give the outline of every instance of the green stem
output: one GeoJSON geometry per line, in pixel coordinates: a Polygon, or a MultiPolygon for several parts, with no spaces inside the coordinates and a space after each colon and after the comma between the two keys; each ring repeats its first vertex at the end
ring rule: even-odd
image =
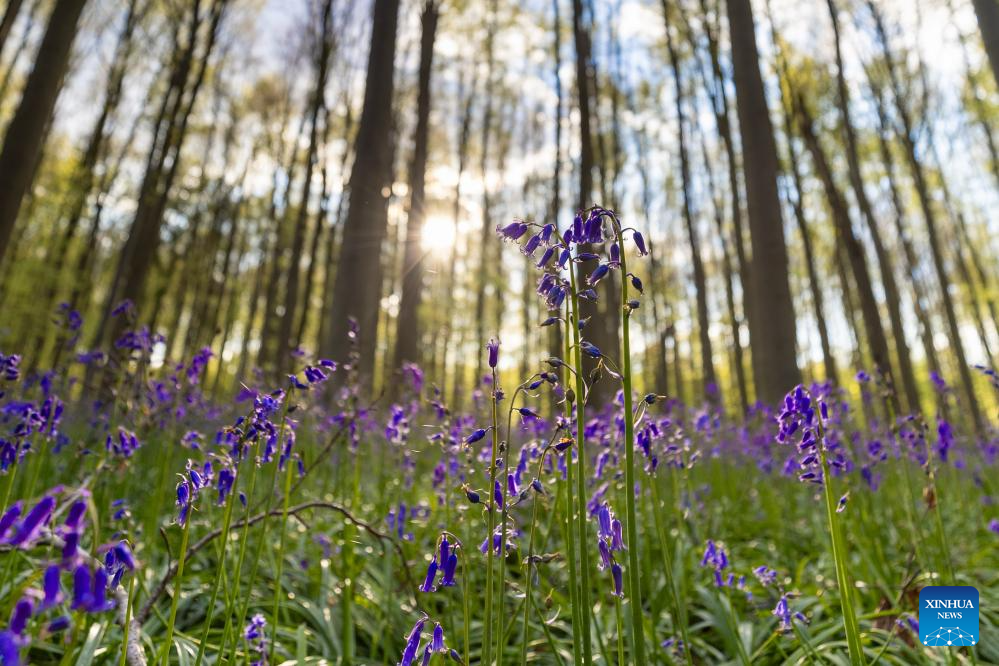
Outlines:
{"type": "Polygon", "coordinates": [[[287,537],[287,523],[291,489],[292,471],[294,467],[294,460],[290,455],[286,461],[283,503],[281,523],[280,543],[277,555],[275,582],[275,590],[273,602],[272,620],[273,624],[272,639],[270,650],[271,661],[273,661],[277,643],[280,605],[282,589],[282,577],[287,537]]]}
{"type": "Polygon", "coordinates": [[[126,666],[128,646],[129,642],[130,624],[133,606],[135,574],[134,571],[129,580],[128,595],[127,600],[126,611],[124,616],[122,650],[119,663],[119,666],[126,666]]]}
{"type": "MultiPolygon", "coordinates": [[[[495,368],[492,369],[491,412],[491,454],[489,466],[488,505],[487,558],[484,638],[482,648],[482,665],[491,666],[493,595],[493,562],[495,551],[493,546],[496,523],[495,510],[496,459],[498,454],[498,409],[496,397],[497,383],[497,374],[495,368]]],[[[505,545],[501,539],[500,548],[501,555],[505,550],[505,545]]]]}
{"type": "MultiPolygon", "coordinates": [[[[535,535],[539,501],[539,497],[535,496],[533,500],[532,515],[529,536],[529,540],[528,555],[525,564],[525,597],[530,603],[532,592],[533,575],[532,570],[532,560],[534,553],[535,535]]],[[[527,602],[524,607],[522,639],[521,650],[521,666],[526,666],[527,661],[527,648],[529,636],[529,615],[532,604],[527,602]]],[[[542,465],[543,463],[544,453],[542,456],[542,465]]]]}
{"type": "Polygon", "coordinates": [[[192,512],[193,500],[189,498],[186,518],[184,524],[178,562],[177,573],[173,581],[174,589],[168,621],[166,637],[161,650],[163,657],[161,663],[165,666],[169,663],[169,657],[180,596],[189,539],[190,525],[193,519],[192,512]]]}
{"type": "Polygon", "coordinates": [[[573,351],[574,355],[576,406],[577,492],[578,535],[580,554],[580,594],[583,652],[583,662],[588,666],[592,663],[592,651],[589,613],[591,609],[589,575],[590,568],[589,551],[587,546],[586,473],[586,455],[584,445],[584,404],[585,388],[582,377],[582,359],[580,343],[579,314],[579,301],[576,289],[576,278],[574,268],[571,264],[569,269],[571,292],[572,318],[566,322],[572,329],[573,351]]]}
{"type": "Polygon", "coordinates": [[[682,612],[675,581],[672,560],[672,552],[665,531],[660,513],[660,503],[657,479],[653,476],[648,483],[651,489],[653,505],[652,510],[663,556],[663,567],[665,571],[667,587],[670,595],[671,611],[673,615],[674,626],[678,627],[685,647],[683,654],[688,666],[693,666],[688,633],[686,613],[682,612]]]}
{"type": "Polygon", "coordinates": [[[225,560],[233,507],[233,493],[229,493],[224,510],[223,526],[219,546],[218,563],[209,604],[206,611],[206,617],[196,658],[195,666],[201,666],[204,655],[209,632],[214,615],[215,606],[221,585],[223,572],[226,568],[225,560]]]}
{"type": "Polygon", "coordinates": [[[617,646],[618,666],[625,666],[624,638],[623,623],[621,608],[621,601],[620,597],[615,596],[615,611],[617,635],[617,646]]]}
{"type": "Polygon", "coordinates": [[[620,250],[621,276],[621,301],[622,305],[621,320],[622,327],[621,356],[625,424],[625,483],[626,525],[629,565],[628,570],[632,619],[631,630],[635,662],[640,665],[646,664],[639,563],[639,546],[635,502],[634,419],[630,353],[630,314],[626,256],[622,233],[618,221],[614,218],[618,245],[620,250]]]}
{"type": "MultiPolygon", "coordinates": [[[[574,664],[580,666],[582,662],[582,636],[581,632],[582,616],[578,583],[573,511],[574,507],[572,494],[573,490],[573,451],[571,447],[564,452],[566,468],[565,500],[566,537],[569,567],[569,580],[574,664]]],[[[574,401],[564,400],[566,422],[571,424],[573,403],[582,399],[582,395],[576,395],[574,401]]],[[[565,360],[569,360],[570,350],[570,338],[567,330],[563,339],[565,360]]],[[[571,302],[566,304],[565,326],[573,326],[570,310],[571,302]]],[[[568,368],[563,368],[562,384],[567,388],[570,373],[568,368]]]]}
{"type": "Polygon", "coordinates": [[[824,496],[838,586],[840,594],[841,607],[851,663],[865,665],[864,656],[846,567],[846,553],[837,519],[836,507],[837,501],[834,495],[829,465],[826,456],[824,435],[820,429],[819,435],[820,447],[820,460],[822,468],[824,496]]]}
{"type": "MultiPolygon", "coordinates": [[[[240,582],[248,538],[249,528],[250,507],[253,496],[258,467],[256,456],[258,446],[256,442],[247,463],[251,466],[246,496],[246,503],[243,513],[243,529],[241,533],[233,584],[231,591],[231,597],[234,601],[239,595],[240,582]]],[[[225,656],[232,625],[232,613],[227,601],[226,618],[219,654],[225,656]]],[[[234,645],[238,648],[238,637],[234,645]]]]}

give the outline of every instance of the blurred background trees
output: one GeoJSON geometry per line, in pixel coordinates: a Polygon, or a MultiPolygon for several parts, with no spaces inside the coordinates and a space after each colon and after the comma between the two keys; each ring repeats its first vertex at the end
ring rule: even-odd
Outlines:
{"type": "MultiPolygon", "coordinates": [[[[109,313],[124,298],[135,302],[139,320],[164,335],[156,359],[180,359],[209,344],[217,353],[208,377],[219,390],[287,372],[300,352],[346,359],[351,316],[360,326],[360,371],[377,388],[390,389],[403,362],[418,362],[451,400],[466,401],[483,373],[481,347],[493,335],[505,341],[504,372],[528,372],[554,351],[527,259],[493,239],[493,228],[515,217],[570,224],[574,209],[600,202],[648,234],[652,260],[641,268],[648,298],[636,318],[645,387],[741,411],[758,399],[773,401],[802,378],[844,380],[860,369],[884,376],[898,410],[932,406],[931,371],[950,382],[975,421],[995,405],[976,397],[975,364],[994,367],[999,344],[995,266],[999,195],[999,5],[993,0],[602,0],[545,0],[511,3],[452,0],[8,0],[0,21],[0,349],[23,352],[37,370],[69,364],[65,335],[49,324],[73,309],[83,315],[83,347],[112,347],[123,325],[109,313]]],[[[611,298],[589,311],[592,342],[615,350],[618,303],[611,298]]]]}

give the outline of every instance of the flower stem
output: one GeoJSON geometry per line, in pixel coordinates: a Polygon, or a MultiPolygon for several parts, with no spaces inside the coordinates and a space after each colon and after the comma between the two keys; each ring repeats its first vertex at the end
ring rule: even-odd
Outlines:
{"type": "Polygon", "coordinates": [[[626,256],[620,226],[615,217],[614,221],[618,245],[620,250],[621,276],[621,360],[625,422],[625,482],[626,526],[629,564],[628,571],[632,620],[631,629],[635,663],[641,665],[646,663],[639,563],[639,547],[635,501],[634,439],[633,404],[630,352],[630,314],[626,256]]]}
{"type": "Polygon", "coordinates": [[[275,579],[275,591],[273,603],[272,620],[273,624],[272,637],[270,648],[270,657],[273,662],[277,643],[279,623],[279,613],[282,588],[282,577],[287,537],[287,525],[289,505],[291,490],[292,471],[294,466],[294,459],[289,455],[285,462],[286,466],[285,475],[280,541],[277,557],[275,579]]]}
{"type": "Polygon", "coordinates": [[[832,487],[830,471],[824,446],[824,436],[820,431],[820,462],[822,467],[824,496],[838,586],[840,594],[841,607],[851,663],[862,665],[866,663],[862,648],[857,620],[853,607],[853,601],[846,566],[846,555],[836,511],[837,502],[832,487]]]}
{"type": "Polygon", "coordinates": [[[592,663],[592,652],[589,614],[591,609],[589,575],[590,568],[587,544],[586,495],[586,455],[584,445],[584,404],[585,388],[582,377],[582,357],[580,343],[579,314],[579,300],[577,295],[575,270],[570,269],[572,317],[566,322],[572,329],[572,334],[575,372],[576,412],[577,489],[578,537],[580,548],[580,596],[583,651],[584,664],[588,665],[592,663]]]}
{"type": "MultiPolygon", "coordinates": [[[[566,466],[565,503],[566,537],[569,567],[569,579],[574,665],[579,666],[582,662],[582,636],[581,631],[582,617],[578,584],[573,511],[573,452],[571,447],[564,452],[566,466]]],[[[567,398],[564,402],[566,423],[571,423],[573,402],[583,399],[581,395],[577,395],[572,403],[567,398]]],[[[568,360],[570,353],[570,340],[568,329],[563,336],[563,342],[565,359],[568,360]]],[[[572,326],[572,318],[569,311],[572,302],[566,304],[565,326],[572,326]]],[[[562,384],[567,388],[570,373],[567,367],[563,369],[562,384]]]]}
{"type": "Polygon", "coordinates": [[[214,611],[222,579],[222,575],[225,568],[225,560],[233,509],[233,493],[229,493],[224,511],[223,526],[220,540],[218,561],[215,578],[209,604],[206,611],[206,616],[196,659],[195,666],[200,666],[203,660],[209,632],[214,615],[214,611]]]}
{"type": "Polygon", "coordinates": [[[182,538],[178,560],[177,574],[174,578],[174,591],[167,626],[166,636],[162,649],[162,664],[166,666],[169,662],[169,657],[180,596],[189,539],[190,525],[193,518],[191,511],[193,500],[189,498],[186,517],[182,533],[182,538]]]}
{"type": "MultiPolygon", "coordinates": [[[[497,383],[497,374],[494,367],[492,373],[491,410],[491,454],[489,466],[488,511],[487,553],[484,638],[482,648],[482,665],[491,666],[493,594],[493,573],[495,518],[495,507],[496,460],[498,453],[498,409],[496,397],[497,383]]],[[[502,554],[505,549],[505,545],[501,539],[500,548],[502,554]]]]}

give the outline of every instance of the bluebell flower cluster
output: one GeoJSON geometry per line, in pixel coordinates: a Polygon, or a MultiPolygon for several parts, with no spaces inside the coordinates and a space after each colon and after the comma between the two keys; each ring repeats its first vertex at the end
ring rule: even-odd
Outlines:
{"type": "Polygon", "coordinates": [[[609,504],[603,502],[597,510],[597,523],[598,529],[597,536],[598,548],[600,559],[598,566],[600,570],[610,570],[612,579],[613,589],[612,594],[618,597],[623,597],[623,569],[616,559],[614,553],[624,551],[625,547],[622,534],[623,526],[611,510],[609,504]]]}
{"type": "Polygon", "coordinates": [[[423,639],[423,629],[429,621],[429,617],[424,612],[413,626],[406,638],[406,643],[398,666],[413,666],[418,663],[416,658],[420,657],[420,666],[428,666],[435,654],[443,655],[460,664],[465,662],[459,653],[446,645],[443,628],[439,622],[435,622],[431,635],[430,641],[425,644],[421,657],[420,649],[423,639]]]}
{"type": "Polygon", "coordinates": [[[457,544],[452,544],[447,533],[443,533],[440,537],[436,548],[428,567],[424,582],[420,587],[421,592],[434,592],[440,587],[452,587],[456,585],[455,578],[458,562],[457,544]],[[437,581],[437,575],[439,571],[441,575],[439,585],[437,581]]]}
{"type": "Polygon", "coordinates": [[[823,483],[822,457],[824,456],[831,469],[844,471],[847,467],[847,460],[842,447],[824,431],[824,425],[829,419],[829,407],[823,399],[815,399],[807,389],[799,385],[787,394],[777,419],[778,427],[776,441],[781,444],[794,444],[797,452],[796,464],[799,471],[798,477],[801,481],[819,484],[823,483]]]}
{"type": "Polygon", "coordinates": [[[253,615],[243,632],[244,638],[255,655],[251,662],[252,666],[266,666],[268,658],[268,640],[266,636],[266,620],[262,614],[258,613],[253,615]]]}

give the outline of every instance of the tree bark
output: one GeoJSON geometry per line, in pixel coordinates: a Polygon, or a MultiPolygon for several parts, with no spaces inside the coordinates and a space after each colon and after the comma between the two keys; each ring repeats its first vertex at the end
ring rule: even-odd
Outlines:
{"type": "MultiPolygon", "coordinates": [[[[302,255],[304,250],[309,217],[309,206],[311,197],[313,178],[318,158],[320,135],[319,131],[320,115],[325,110],[325,93],[331,56],[334,45],[334,35],[332,15],[332,0],[324,0],[321,11],[320,24],[321,33],[318,37],[314,64],[316,77],[309,110],[309,142],[305,160],[305,169],[301,196],[297,212],[285,283],[284,309],[280,321],[277,341],[279,352],[276,358],[278,377],[289,373],[292,353],[299,343],[294,330],[298,305],[302,255]]],[[[310,307],[306,299],[304,307],[310,307]]]]}
{"type": "Polygon", "coordinates": [[[33,166],[38,160],[42,150],[47,126],[50,120],[68,68],[69,60],[78,25],[86,0],[56,0],[33,68],[26,83],[19,105],[7,128],[0,156],[0,263],[3,262],[22,202],[32,184],[34,172],[33,166]]]}
{"type": "Polygon", "coordinates": [[[360,374],[367,382],[372,378],[382,282],[381,248],[386,234],[388,190],[391,176],[392,107],[394,94],[394,65],[399,6],[399,0],[374,0],[371,42],[367,71],[364,103],[355,144],[355,158],[349,183],[350,198],[338,260],[326,347],[328,355],[346,362],[351,345],[348,335],[350,318],[355,318],[360,327],[360,374]]]}
{"type": "Polygon", "coordinates": [[[13,25],[15,22],[21,6],[23,4],[22,0],[9,0],[3,14],[2,19],[0,19],[0,54],[2,52],[13,25]]]}
{"type": "Polygon", "coordinates": [[[999,86],[999,0],[972,0],[986,52],[997,84],[999,86]]]}
{"type": "Polygon", "coordinates": [[[915,141],[914,125],[906,103],[880,11],[872,0],[868,0],[867,5],[875,21],[875,27],[901,124],[899,134],[926,226],[931,255],[939,287],[953,352],[958,364],[958,371],[967,402],[967,407],[976,426],[981,427],[983,422],[960,332],[953,300],[949,289],[951,284],[940,241],[937,217],[922,164],[919,159],[915,141]]]}
{"type": "Polygon", "coordinates": [[[677,126],[678,148],[681,170],[681,197],[682,213],[690,247],[693,273],[695,286],[699,344],[704,398],[716,404],[722,404],[721,395],[714,369],[712,346],[710,335],[710,316],[707,299],[707,281],[700,249],[700,240],[691,204],[691,175],[686,133],[686,115],[683,101],[684,93],[678,54],[670,25],[668,4],[664,1],[663,6],[667,47],[675,89],[675,109],[677,116],[677,126]]]}
{"type": "MultiPolygon", "coordinates": [[[[854,234],[846,201],[836,183],[827,157],[816,134],[812,117],[800,89],[791,91],[799,131],[810,154],[816,174],[822,184],[829,206],[839,241],[842,245],[848,259],[860,302],[860,307],[867,343],[875,370],[890,377],[890,365],[888,347],[862,245],[854,234]]],[[[898,396],[891,392],[889,398],[898,414],[898,396]]]]}
{"type": "Polygon", "coordinates": [[[406,360],[418,364],[422,361],[419,353],[420,341],[420,325],[419,308],[423,289],[422,242],[425,200],[425,180],[428,152],[429,118],[431,109],[431,80],[436,32],[439,15],[439,9],[436,0],[426,0],[421,17],[422,29],[418,81],[417,120],[414,136],[414,148],[409,176],[410,190],[410,203],[406,231],[403,265],[402,288],[397,327],[394,366],[399,369],[406,360]]]}
{"type": "Polygon", "coordinates": [[[749,319],[751,332],[754,375],[759,399],[774,405],[790,389],[801,382],[801,373],[796,362],[796,338],[794,312],[788,276],[788,261],[777,184],[778,165],[773,131],[763,87],[750,0],[727,0],[738,111],[744,155],[744,164],[750,231],[753,252],[750,279],[751,300],[755,313],[749,319]]]}
{"type": "MultiPolygon", "coordinates": [[[[881,237],[881,233],[865,188],[862,174],[856,135],[851,117],[849,93],[844,72],[838,11],[835,0],[826,0],[828,10],[833,29],[836,65],[836,86],[850,181],[858,206],[869,231],[878,264],[888,312],[905,402],[910,411],[919,409],[919,397],[916,381],[901,315],[901,301],[892,263],[881,237]]],[[[894,388],[894,376],[889,365],[882,369],[888,374],[889,384],[894,388]]]]}

